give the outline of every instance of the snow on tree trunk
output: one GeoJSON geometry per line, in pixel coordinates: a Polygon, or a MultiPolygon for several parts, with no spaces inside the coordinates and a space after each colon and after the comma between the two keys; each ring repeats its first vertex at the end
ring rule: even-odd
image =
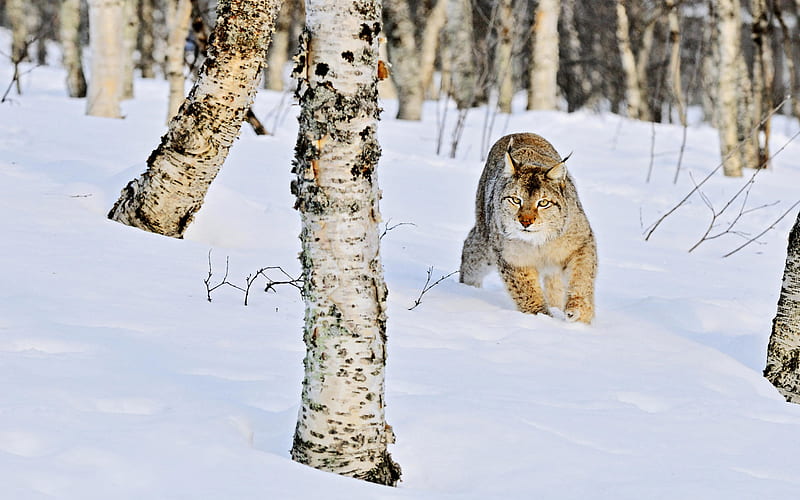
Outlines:
{"type": "Polygon", "coordinates": [[[558,20],[560,13],[560,0],[539,0],[535,14],[532,42],[533,46],[532,61],[528,94],[527,110],[556,110],[557,86],[557,76],[559,64],[559,51],[558,20]]]}
{"type": "Polygon", "coordinates": [[[719,65],[717,87],[717,103],[718,115],[717,124],[719,131],[721,155],[724,160],[723,170],[725,175],[737,177],[741,176],[743,167],[757,162],[757,154],[752,145],[752,138],[747,136],[751,133],[750,126],[752,113],[746,112],[751,94],[750,83],[742,54],[741,37],[741,8],[739,0],[718,0],[718,34],[715,47],[719,54],[719,65]]]}
{"type": "Polygon", "coordinates": [[[779,391],[789,402],[800,403],[800,213],[790,233],[782,285],[767,352],[767,361],[764,375],[779,391]]]}
{"type": "Polygon", "coordinates": [[[68,96],[78,98],[86,97],[87,85],[82,66],[80,38],[80,0],[62,0],[60,8],[60,29],[59,33],[63,56],[63,64],[67,72],[67,80],[66,78],[68,96]]]}
{"type": "Polygon", "coordinates": [[[292,189],[302,221],[301,235],[305,309],[304,338],[307,350],[301,403],[292,451],[292,459],[313,467],[381,484],[395,485],[401,471],[386,449],[395,438],[384,417],[384,371],[386,355],[386,290],[379,253],[379,197],[376,169],[381,150],[376,137],[379,109],[377,101],[378,39],[381,34],[381,16],[379,0],[306,0],[306,26],[294,69],[299,78],[298,95],[301,107],[292,189]]]}
{"type": "Polygon", "coordinates": [[[155,0],[141,0],[139,14],[141,21],[139,36],[139,50],[140,56],[138,65],[142,78],[155,78],[155,73],[154,69],[155,61],[154,55],[155,47],[154,30],[155,26],[154,11],[154,4],[155,0]]]}
{"type": "Polygon", "coordinates": [[[89,0],[89,17],[91,60],[90,82],[88,86],[87,115],[112,118],[121,118],[120,105],[122,90],[122,59],[121,54],[123,46],[122,36],[124,4],[123,0],[89,0]]]}
{"type": "Polygon", "coordinates": [[[511,105],[514,91],[512,56],[515,36],[514,23],[513,0],[500,0],[498,7],[497,41],[495,51],[494,69],[498,83],[498,107],[501,113],[511,113],[512,109],[511,105]]]}
{"type": "Polygon", "coordinates": [[[192,5],[190,0],[168,0],[167,15],[167,21],[168,37],[166,49],[166,75],[169,85],[169,89],[167,113],[167,122],[176,115],[185,95],[184,55],[185,43],[191,18],[192,5]]]}
{"type": "Polygon", "coordinates": [[[122,61],[122,99],[132,99],[134,96],[134,89],[133,85],[135,64],[134,59],[136,48],[139,29],[139,17],[137,12],[138,0],[124,0],[124,24],[122,36],[123,41],[123,45],[121,53],[122,61]]]}
{"type": "Polygon", "coordinates": [[[648,119],[647,115],[646,108],[635,57],[630,42],[629,29],[630,31],[628,16],[623,0],[616,0],[617,28],[616,32],[623,70],[625,77],[625,97],[627,109],[627,113],[630,118],[642,120],[648,119]]]}
{"type": "Polygon", "coordinates": [[[415,37],[415,28],[411,13],[411,8],[407,0],[392,0],[385,3],[387,24],[386,29],[389,54],[392,69],[390,74],[397,90],[399,107],[397,115],[397,119],[410,120],[421,120],[424,96],[419,65],[419,57],[415,37]]]}
{"type": "Polygon", "coordinates": [[[219,0],[217,10],[217,22],[211,38],[207,57],[201,69],[199,77],[177,114],[169,123],[169,130],[162,138],[161,143],[147,160],[147,171],[126,186],[108,216],[113,220],[159,234],[180,238],[202,204],[209,186],[217,174],[241,128],[245,116],[253,101],[264,61],[264,53],[268,46],[280,4],[279,0],[219,0]]]}
{"type": "Polygon", "coordinates": [[[458,109],[464,109],[472,107],[480,93],[477,87],[478,83],[475,60],[473,34],[472,3],[468,0],[448,0],[446,12],[445,37],[446,46],[442,56],[447,59],[446,64],[450,67],[448,84],[450,88],[445,88],[456,102],[458,109]]]}

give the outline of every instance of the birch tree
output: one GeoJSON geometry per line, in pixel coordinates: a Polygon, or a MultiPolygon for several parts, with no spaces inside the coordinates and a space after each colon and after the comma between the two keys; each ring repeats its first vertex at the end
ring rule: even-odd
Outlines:
{"type": "Polygon", "coordinates": [[[166,122],[176,115],[185,95],[184,54],[185,41],[188,33],[192,10],[192,0],[167,0],[167,11],[166,16],[168,35],[166,49],[166,63],[165,70],[169,88],[166,122]]]}
{"type": "Polygon", "coordinates": [[[454,99],[459,109],[465,109],[473,106],[477,97],[480,93],[478,87],[478,78],[475,60],[473,33],[473,20],[470,0],[447,0],[446,13],[446,23],[444,29],[445,49],[441,54],[444,59],[443,64],[448,69],[443,77],[443,87],[454,99]]]}
{"type": "Polygon", "coordinates": [[[217,21],[211,37],[208,55],[200,71],[200,76],[177,113],[169,122],[169,129],[156,149],[147,160],[147,171],[126,186],[108,215],[113,220],[159,234],[180,238],[201,206],[210,185],[216,176],[241,128],[242,122],[253,100],[280,4],[280,0],[219,0],[217,8],[217,21]]]}
{"type": "Polygon", "coordinates": [[[558,22],[560,11],[560,0],[539,0],[535,13],[532,42],[532,62],[531,66],[527,110],[555,110],[558,89],[557,84],[557,76],[559,64],[559,49],[558,22]]]}
{"type": "Polygon", "coordinates": [[[306,0],[306,24],[295,70],[299,78],[298,93],[301,107],[292,189],[302,221],[300,259],[303,267],[305,311],[304,340],[307,348],[301,403],[292,451],[292,459],[313,467],[381,484],[395,485],[401,471],[386,449],[395,437],[385,420],[384,373],[386,354],[386,289],[379,253],[379,197],[376,169],[381,150],[376,137],[379,109],[377,101],[378,40],[381,30],[381,9],[379,0],[340,1],[334,0],[306,0]]]}
{"type": "Polygon", "coordinates": [[[122,34],[123,24],[124,0],[88,0],[89,12],[91,63],[90,79],[88,87],[87,104],[87,115],[112,118],[121,118],[120,101],[122,94],[122,59],[121,54],[123,46],[122,34]]]}
{"type": "Polygon", "coordinates": [[[135,65],[134,58],[140,26],[138,11],[138,0],[124,0],[123,9],[122,49],[120,55],[122,59],[122,99],[132,99],[134,96],[134,73],[135,65]]]}
{"type": "Polygon", "coordinates": [[[764,371],[764,375],[790,403],[800,403],[800,213],[790,233],[782,285],[777,308],[777,313],[773,321],[773,327],[768,346],[766,367],[764,371]]]}
{"type": "Polygon", "coordinates": [[[67,73],[67,83],[68,96],[78,98],[86,97],[87,89],[86,81],[82,66],[80,35],[80,0],[62,0],[60,8],[60,22],[59,33],[62,49],[62,60],[67,73]]]}
{"type": "Polygon", "coordinates": [[[753,144],[753,138],[751,133],[752,115],[749,104],[752,89],[742,53],[741,40],[741,6],[739,0],[716,0],[718,17],[718,29],[715,49],[719,54],[718,78],[716,91],[718,116],[716,120],[719,132],[721,155],[724,161],[723,172],[728,176],[741,177],[743,166],[757,166],[757,148],[753,144]]]}
{"type": "Polygon", "coordinates": [[[649,120],[649,115],[639,71],[637,67],[637,61],[630,43],[630,28],[628,14],[623,0],[616,0],[617,27],[616,31],[623,72],[625,77],[625,98],[627,109],[627,113],[630,118],[641,120],[649,120]]]}
{"type": "Polygon", "coordinates": [[[498,7],[497,22],[497,41],[495,47],[495,53],[494,70],[497,76],[498,100],[498,109],[503,113],[511,113],[512,109],[511,105],[514,93],[512,60],[515,36],[513,4],[513,0],[500,0],[498,7]]]}
{"type": "Polygon", "coordinates": [[[138,44],[140,57],[139,58],[138,67],[143,78],[155,78],[154,64],[155,64],[154,56],[155,44],[154,32],[155,22],[154,16],[155,0],[140,0],[139,7],[140,26],[138,44]]]}
{"type": "Polygon", "coordinates": [[[384,4],[385,12],[388,52],[391,68],[390,75],[398,93],[398,109],[397,118],[407,120],[421,120],[425,94],[425,90],[430,84],[433,74],[439,35],[446,21],[446,9],[448,0],[437,0],[425,17],[424,25],[420,40],[416,36],[416,22],[412,14],[411,3],[407,0],[393,0],[384,4]]]}

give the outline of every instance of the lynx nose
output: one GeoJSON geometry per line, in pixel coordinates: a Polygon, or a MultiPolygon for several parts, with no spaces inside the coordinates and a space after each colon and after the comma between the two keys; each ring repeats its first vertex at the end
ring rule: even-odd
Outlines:
{"type": "Polygon", "coordinates": [[[534,221],[534,217],[519,217],[519,221],[521,225],[525,228],[529,227],[534,221]]]}

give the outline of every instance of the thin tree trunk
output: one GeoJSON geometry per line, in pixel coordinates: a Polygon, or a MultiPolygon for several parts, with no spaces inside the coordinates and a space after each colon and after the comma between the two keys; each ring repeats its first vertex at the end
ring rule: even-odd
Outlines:
{"type": "Polygon", "coordinates": [[[718,0],[719,14],[719,31],[716,48],[719,52],[719,75],[717,87],[718,107],[718,123],[720,138],[721,155],[724,160],[723,170],[726,176],[742,177],[742,168],[750,162],[749,148],[746,142],[740,146],[741,142],[750,140],[746,135],[749,131],[747,124],[751,115],[743,111],[747,107],[745,99],[749,99],[750,85],[741,51],[741,31],[740,4],[738,0],[718,0]],[[744,114],[749,119],[743,123],[744,114]]]}
{"type": "Polygon", "coordinates": [[[69,97],[80,98],[86,97],[87,85],[82,66],[80,38],[80,0],[62,0],[60,11],[60,38],[63,56],[63,64],[67,72],[67,89],[69,97]]]}
{"type": "Polygon", "coordinates": [[[273,36],[271,47],[267,55],[267,63],[264,75],[265,88],[278,91],[284,90],[284,71],[289,55],[289,33],[293,18],[293,14],[297,7],[297,2],[294,0],[284,0],[279,14],[277,20],[276,30],[273,36]]]}
{"type": "Polygon", "coordinates": [[[764,375],[790,403],[800,403],[800,213],[790,233],[782,285],[777,308],[777,313],[773,321],[773,326],[767,350],[767,360],[764,375]]]}
{"type": "Polygon", "coordinates": [[[301,107],[294,173],[298,176],[292,185],[302,222],[301,232],[305,311],[304,339],[307,347],[301,405],[292,451],[292,459],[313,467],[381,484],[395,485],[401,472],[386,448],[395,438],[384,417],[384,371],[386,351],[386,289],[379,255],[377,162],[381,152],[376,136],[379,108],[377,103],[378,39],[382,27],[379,0],[365,0],[356,4],[331,0],[306,0],[306,24],[296,71],[299,77],[298,95],[301,107]]]}
{"type": "Polygon", "coordinates": [[[191,0],[168,0],[167,15],[168,39],[166,49],[166,76],[169,83],[169,89],[167,115],[167,122],[176,115],[185,95],[184,50],[190,22],[192,10],[191,0]]]}
{"type": "Polygon", "coordinates": [[[772,94],[774,79],[774,61],[770,41],[772,34],[770,23],[771,16],[768,10],[766,0],[753,0],[751,3],[753,14],[752,37],[755,48],[753,70],[753,123],[760,123],[756,141],[758,149],[758,167],[767,167],[767,163],[770,156],[769,149],[769,142],[771,127],[771,121],[768,115],[773,106],[772,99],[772,94]]]}
{"type": "Polygon", "coordinates": [[[5,4],[5,15],[12,31],[11,57],[12,61],[20,62],[28,58],[28,47],[29,43],[27,39],[29,35],[30,29],[28,17],[26,10],[27,0],[6,0],[5,4]]]}
{"type": "Polygon", "coordinates": [[[446,49],[443,53],[443,57],[447,58],[450,70],[450,77],[448,90],[456,102],[458,109],[466,109],[473,106],[477,97],[480,93],[477,84],[478,80],[474,54],[473,23],[471,4],[469,0],[448,0],[446,15],[445,35],[446,49]]]}
{"type": "Polygon", "coordinates": [[[441,38],[441,34],[446,22],[448,0],[436,0],[436,2],[428,14],[426,23],[424,28],[420,45],[420,77],[423,93],[427,91],[431,86],[435,69],[435,61],[441,38]]]}
{"type": "Polygon", "coordinates": [[[559,51],[558,20],[560,13],[560,0],[539,0],[536,10],[532,40],[533,48],[527,110],[555,110],[557,95],[557,77],[559,62],[559,51]]]}
{"type": "Polygon", "coordinates": [[[135,66],[134,57],[136,49],[139,27],[139,17],[137,11],[138,0],[124,0],[124,25],[122,35],[122,49],[121,53],[122,63],[122,93],[121,97],[123,100],[132,99],[134,96],[134,72],[135,66]]]}
{"type": "Polygon", "coordinates": [[[640,81],[637,66],[636,58],[631,47],[629,34],[630,30],[627,12],[623,0],[616,0],[617,26],[616,30],[623,71],[625,76],[625,96],[628,116],[633,119],[644,120],[648,120],[648,115],[640,81]]]}
{"type": "Polygon", "coordinates": [[[91,116],[114,118],[121,118],[120,103],[122,91],[122,61],[121,54],[123,46],[122,38],[124,5],[122,0],[88,0],[90,33],[91,63],[90,79],[88,89],[87,114],[91,116]]]}
{"type": "Polygon", "coordinates": [[[397,90],[399,107],[397,115],[397,119],[408,120],[420,120],[422,115],[422,108],[424,100],[424,91],[420,77],[419,58],[415,37],[415,28],[411,13],[411,8],[407,0],[392,0],[385,3],[386,15],[386,29],[389,53],[392,69],[390,74],[397,90]]]}
{"type": "Polygon", "coordinates": [[[494,68],[498,81],[498,109],[503,113],[511,113],[514,90],[513,69],[512,59],[515,35],[514,24],[513,0],[500,0],[498,7],[497,42],[495,47],[494,68]]]}
{"type": "Polygon", "coordinates": [[[682,87],[681,66],[681,57],[680,44],[681,38],[679,12],[679,8],[675,0],[667,0],[666,5],[668,12],[668,17],[670,48],[669,73],[671,94],[676,107],[680,124],[685,127],[687,125],[686,108],[685,100],[682,87]]]}
{"type": "Polygon", "coordinates": [[[147,160],[148,170],[124,188],[119,199],[109,213],[111,219],[152,232],[180,238],[202,204],[209,186],[217,174],[242,126],[243,121],[255,95],[264,60],[264,52],[268,46],[280,4],[279,0],[220,0],[217,9],[217,20],[208,53],[198,79],[178,112],[169,124],[169,128],[158,147],[147,160]]]}
{"type": "Polygon", "coordinates": [[[583,60],[585,56],[577,28],[575,17],[575,6],[576,0],[562,0],[561,25],[565,31],[566,41],[566,59],[569,65],[565,72],[569,83],[569,88],[566,93],[568,110],[570,112],[577,110],[588,101],[592,93],[592,80],[589,74],[584,68],[583,60]]]}
{"type": "MultiPolygon", "coordinates": [[[[787,24],[784,18],[781,8],[776,1],[773,5],[773,10],[781,28],[782,36],[782,46],[786,68],[786,72],[789,76],[789,91],[791,98],[792,113],[796,118],[800,119],[800,78],[798,78],[798,68],[796,68],[794,57],[795,52],[792,41],[792,31],[787,24]]],[[[795,26],[794,33],[800,33],[800,26],[795,26]]]]}
{"type": "Polygon", "coordinates": [[[155,78],[155,73],[154,69],[155,61],[154,53],[155,49],[155,43],[154,32],[155,28],[154,9],[154,4],[155,0],[141,0],[139,4],[139,14],[141,21],[140,26],[138,43],[140,56],[138,64],[139,69],[143,78],[155,78]]]}

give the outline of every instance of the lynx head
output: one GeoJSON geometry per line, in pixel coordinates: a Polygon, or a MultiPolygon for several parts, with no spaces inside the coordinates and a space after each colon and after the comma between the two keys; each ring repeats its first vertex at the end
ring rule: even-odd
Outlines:
{"type": "Polygon", "coordinates": [[[569,156],[564,159],[556,158],[532,148],[522,147],[514,151],[512,138],[505,152],[503,160],[505,182],[501,182],[498,196],[494,201],[499,212],[502,229],[507,238],[527,241],[536,244],[542,244],[555,238],[561,233],[565,226],[567,218],[568,177],[565,163],[569,156]]]}

